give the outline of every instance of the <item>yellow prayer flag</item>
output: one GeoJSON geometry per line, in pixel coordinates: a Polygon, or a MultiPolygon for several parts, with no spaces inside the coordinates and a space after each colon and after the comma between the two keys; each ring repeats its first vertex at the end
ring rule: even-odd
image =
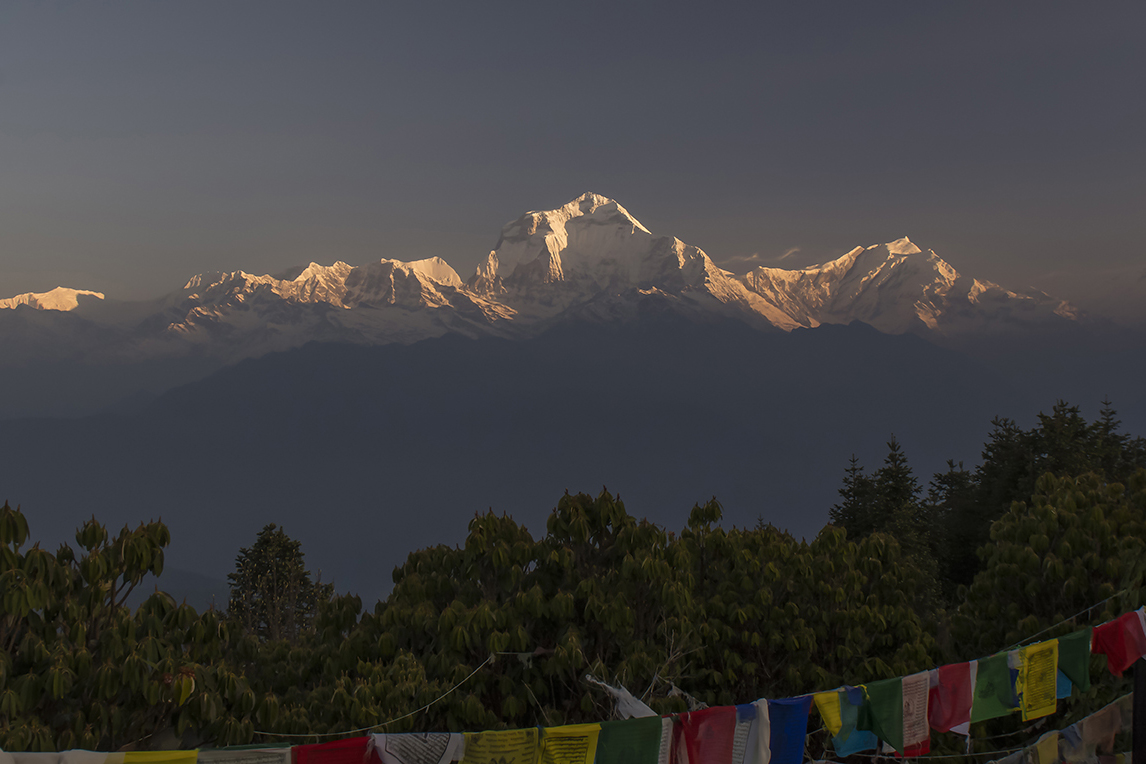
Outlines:
{"type": "Polygon", "coordinates": [[[1055,712],[1057,708],[1056,690],[1058,663],[1058,640],[1049,641],[1025,647],[1019,651],[1021,662],[1017,687],[1021,695],[1021,703],[1022,717],[1024,721],[1046,716],[1055,712]]]}
{"type": "Polygon", "coordinates": [[[814,694],[813,700],[825,726],[833,737],[839,734],[842,727],[841,709],[838,690],[814,694]]]}
{"type": "Polygon", "coordinates": [[[600,723],[570,725],[544,729],[541,742],[540,764],[594,764],[600,728],[600,723]]]}
{"type": "Polygon", "coordinates": [[[1034,746],[1036,754],[1036,764],[1056,764],[1059,760],[1059,735],[1058,731],[1052,731],[1047,733],[1040,738],[1034,746]]]}
{"type": "Polygon", "coordinates": [[[518,730],[492,731],[476,733],[465,733],[465,748],[461,764],[536,764],[538,759],[539,741],[537,727],[518,730]]]}
{"type": "Polygon", "coordinates": [[[124,753],[124,764],[196,764],[198,756],[198,749],[191,750],[161,751],[133,751],[124,753]]]}

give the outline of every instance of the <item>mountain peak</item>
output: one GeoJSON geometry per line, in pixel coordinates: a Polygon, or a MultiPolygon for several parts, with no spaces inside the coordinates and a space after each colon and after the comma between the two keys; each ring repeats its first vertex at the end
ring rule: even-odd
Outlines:
{"type": "Polygon", "coordinates": [[[585,193],[570,202],[571,203],[583,204],[587,203],[592,205],[599,206],[607,204],[616,204],[616,201],[603,195],[590,191],[586,191],[585,193]]]}
{"type": "Polygon", "coordinates": [[[80,296],[93,297],[100,300],[105,299],[105,295],[99,292],[62,287],[57,287],[44,293],[26,293],[5,299],[0,299],[0,309],[13,309],[20,305],[27,305],[35,309],[44,310],[71,311],[78,307],[80,296]]]}
{"type": "Polygon", "coordinates": [[[494,251],[500,277],[510,276],[518,267],[524,267],[522,273],[571,275],[578,272],[597,271],[601,262],[617,263],[631,260],[635,253],[647,250],[652,234],[622,206],[614,200],[593,192],[587,192],[556,209],[531,211],[504,226],[494,251]]]}
{"type": "Polygon", "coordinates": [[[412,261],[404,261],[384,258],[380,262],[384,265],[388,264],[397,269],[421,275],[441,284],[456,287],[462,287],[462,280],[455,270],[442,258],[435,256],[429,258],[412,261]]]}
{"type": "Polygon", "coordinates": [[[651,233],[618,202],[608,197],[592,192],[587,192],[565,205],[562,210],[576,206],[580,215],[604,218],[607,222],[615,222],[629,225],[647,234],[651,233]]]}
{"type": "Polygon", "coordinates": [[[503,229],[503,240],[509,238],[506,234],[513,229],[521,228],[526,235],[531,235],[540,230],[558,231],[566,224],[578,218],[590,218],[585,222],[609,223],[632,228],[650,234],[648,230],[620,204],[615,200],[600,194],[589,191],[559,207],[551,210],[535,210],[528,212],[519,219],[508,224],[503,229]]]}
{"type": "Polygon", "coordinates": [[[885,244],[890,254],[903,255],[919,254],[923,251],[905,236],[889,243],[885,244]]]}

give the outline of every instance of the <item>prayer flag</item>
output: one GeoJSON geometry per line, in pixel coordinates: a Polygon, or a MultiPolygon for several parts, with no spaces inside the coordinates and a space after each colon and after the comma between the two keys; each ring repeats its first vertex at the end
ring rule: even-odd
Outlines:
{"type": "Polygon", "coordinates": [[[865,701],[862,688],[846,687],[838,693],[841,722],[841,730],[832,739],[834,748],[838,756],[849,756],[857,752],[877,750],[879,740],[873,732],[856,728],[860,710],[865,701]]]}
{"type": "Polygon", "coordinates": [[[540,747],[540,764],[594,764],[601,724],[590,723],[591,724],[568,725],[543,729],[540,747]]]}
{"type": "MultiPolygon", "coordinates": [[[[112,754],[78,749],[72,749],[60,753],[60,764],[123,764],[123,753],[112,754]]],[[[202,756],[202,749],[198,754],[202,756]]],[[[288,745],[286,751],[290,750],[288,745]]]]}
{"type": "Polygon", "coordinates": [[[970,721],[973,696],[973,682],[970,662],[940,666],[936,671],[936,685],[930,688],[928,718],[931,729],[941,732],[949,732],[955,727],[970,721]]]}
{"type": "MultiPolygon", "coordinates": [[[[463,764],[536,764],[538,759],[539,733],[537,727],[517,730],[491,731],[476,733],[464,733],[464,754],[462,760],[463,764]]],[[[300,760],[297,764],[306,764],[300,760]]]]}
{"type": "Polygon", "coordinates": [[[1071,697],[1073,686],[1071,680],[1059,669],[1056,674],[1056,699],[1066,699],[1071,697]]]}
{"type": "Polygon", "coordinates": [[[213,749],[200,749],[197,760],[199,764],[291,764],[292,759],[291,746],[277,747],[255,747],[240,749],[235,748],[213,749]]]}
{"type": "Polygon", "coordinates": [[[1146,655],[1146,633],[1143,629],[1142,618],[1139,611],[1133,611],[1094,628],[1092,636],[1092,653],[1107,655],[1108,669],[1116,676],[1119,676],[1138,659],[1146,655]]]}
{"type": "Polygon", "coordinates": [[[926,671],[902,677],[903,731],[903,748],[899,750],[906,755],[920,755],[929,751],[928,703],[930,683],[930,672],[926,671]]]}
{"type": "Polygon", "coordinates": [[[1082,739],[1081,728],[1081,723],[1076,723],[1062,730],[1060,736],[1061,743],[1060,752],[1063,759],[1074,764],[1085,761],[1092,758],[1092,751],[1087,751],[1087,747],[1082,739]]]}
{"type": "Polygon", "coordinates": [[[661,717],[662,733],[658,755],[658,760],[659,764],[670,764],[670,757],[673,752],[674,733],[676,722],[673,717],[661,717]]]}
{"type": "Polygon", "coordinates": [[[867,697],[858,717],[857,727],[871,732],[898,752],[903,750],[903,727],[902,678],[893,678],[867,683],[864,687],[867,697]]]}
{"type": "Polygon", "coordinates": [[[1107,753],[1114,753],[1114,737],[1122,730],[1121,713],[1117,705],[1112,703],[1099,711],[1091,715],[1080,722],[1082,740],[1088,747],[1092,746],[1107,753]]]}
{"type": "Polygon", "coordinates": [[[756,703],[736,705],[736,724],[733,739],[732,760],[734,764],[759,764],[759,726],[758,722],[759,710],[756,703]]]}
{"type": "Polygon", "coordinates": [[[996,718],[1010,714],[1016,707],[1010,670],[1008,666],[1008,656],[1005,652],[977,661],[973,703],[971,713],[971,723],[996,718]]]}
{"type": "Polygon", "coordinates": [[[910,676],[877,681],[864,686],[868,696],[867,701],[860,711],[858,725],[861,729],[868,729],[897,752],[904,755],[917,756],[929,751],[929,729],[927,723],[927,701],[930,684],[929,672],[921,672],[910,676]]]}
{"type": "Polygon", "coordinates": [[[0,764],[123,764],[124,753],[110,753],[90,751],[79,749],[72,749],[61,752],[8,752],[0,751],[0,764]]]}
{"type": "Polygon", "coordinates": [[[1025,647],[1020,650],[1020,670],[1017,685],[1020,689],[1022,717],[1025,721],[1053,714],[1057,708],[1056,685],[1058,658],[1058,640],[1049,641],[1025,647]]]}
{"type": "Polygon", "coordinates": [[[350,738],[321,744],[303,745],[295,748],[296,764],[361,764],[369,758],[373,758],[373,741],[368,735],[362,737],[350,738]]]}
{"type": "Polygon", "coordinates": [[[1092,628],[1086,628],[1058,638],[1059,644],[1059,668],[1072,684],[1078,687],[1081,693],[1089,690],[1091,685],[1090,672],[1090,665],[1092,634],[1092,628]]]}
{"type": "Polygon", "coordinates": [[[825,726],[833,737],[839,734],[842,727],[840,696],[838,691],[816,693],[813,697],[816,708],[822,719],[825,726]]]}
{"type": "Polygon", "coordinates": [[[460,733],[389,733],[372,735],[374,750],[382,764],[446,764],[461,760],[464,750],[464,739],[460,733]]]}
{"type": "Polygon", "coordinates": [[[1113,702],[1119,708],[1121,715],[1121,728],[1124,730],[1132,730],[1133,724],[1133,710],[1134,704],[1133,693],[1130,693],[1113,702]]]}
{"type": "Polygon", "coordinates": [[[131,751],[123,754],[125,764],[196,764],[198,752],[197,750],[177,750],[175,751],[131,751]]]}
{"type": "Polygon", "coordinates": [[[585,675],[588,681],[602,688],[616,700],[616,712],[621,719],[636,717],[652,717],[659,716],[651,708],[634,696],[624,686],[614,687],[590,675],[585,675]]]}
{"type": "Polygon", "coordinates": [[[658,717],[643,717],[601,723],[595,764],[658,764],[663,728],[662,719],[658,717]]]}
{"type": "Polygon", "coordinates": [[[759,699],[751,704],[755,710],[755,719],[747,741],[745,755],[743,764],[770,764],[771,754],[770,746],[771,742],[771,726],[768,703],[766,699],[759,699]]]}
{"type": "Polygon", "coordinates": [[[733,743],[737,717],[736,707],[724,706],[703,709],[679,715],[675,729],[676,741],[674,747],[678,753],[682,750],[686,751],[688,764],[732,764],[733,743]]]}
{"type": "Polygon", "coordinates": [[[797,698],[767,701],[770,732],[769,750],[771,764],[801,764],[803,759],[808,720],[812,699],[811,695],[797,698]]]}
{"type": "Polygon", "coordinates": [[[1034,747],[1035,753],[1035,760],[1034,764],[1056,764],[1059,760],[1059,734],[1056,730],[1045,734],[1037,741],[1034,747]]]}

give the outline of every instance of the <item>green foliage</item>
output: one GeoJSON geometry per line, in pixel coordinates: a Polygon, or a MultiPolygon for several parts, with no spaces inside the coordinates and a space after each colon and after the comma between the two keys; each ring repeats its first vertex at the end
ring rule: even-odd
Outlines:
{"type": "MultiPolygon", "coordinates": [[[[385,724],[388,731],[489,729],[608,719],[613,704],[584,675],[626,686],[662,714],[687,709],[677,688],[710,705],[789,696],[920,671],[942,662],[982,657],[1048,629],[1048,636],[1137,607],[1146,576],[1146,470],[1132,471],[1142,458],[1142,442],[1120,434],[1110,407],[1091,425],[1062,403],[1030,433],[1000,419],[974,472],[953,463],[933,478],[925,497],[895,439],[882,466],[869,476],[853,458],[831,524],[809,542],[762,523],[753,528],[722,528],[722,508],[715,499],[695,506],[678,534],[632,516],[612,493],[562,495],[539,538],[506,515],[476,514],[463,544],[415,550],[394,572],[392,595],[364,613],[361,601],[310,581],[299,543],[271,524],[238,557],[228,618],[212,610],[202,615],[158,592],[133,613],[123,603],[147,574],[161,574],[168,530],[156,522],[112,536],[93,519],[77,532],[78,551],[24,549],[30,534],[24,514],[5,505],[0,514],[0,745],[5,750],[104,749],[174,738],[188,745],[244,743],[281,734],[333,733],[385,724]],[[969,588],[936,587],[937,570],[949,571],[975,549],[969,588]],[[1002,512],[991,503],[1003,496],[1020,496],[1002,512]],[[1040,465],[1058,469],[1030,479],[1040,465]],[[1074,623],[1049,628],[1082,611],[1074,623]]],[[[1063,706],[1072,718],[1097,708],[1115,689],[1101,683],[1063,706]]],[[[1015,719],[1000,719],[975,732],[979,737],[1017,730],[1015,719]]]]}
{"type": "Polygon", "coordinates": [[[1146,441],[1119,432],[1120,423],[1109,401],[1104,401],[1099,418],[1089,424],[1076,407],[1059,401],[1049,414],[1039,413],[1038,426],[1026,431],[1007,418],[996,418],[982,453],[983,462],[972,472],[949,460],[947,471],[934,475],[924,498],[897,441],[893,437],[883,466],[869,477],[853,456],[846,470],[840,493],[841,502],[830,510],[830,522],[846,529],[853,540],[881,531],[896,537],[908,551],[926,584],[918,605],[929,611],[939,604],[956,605],[961,601],[960,588],[969,585],[983,565],[977,551],[990,541],[990,527],[1017,501],[1029,501],[1041,476],[1048,473],[1075,478],[1092,473],[1112,482],[1125,482],[1136,469],[1146,468],[1146,441]]]}
{"type": "Polygon", "coordinates": [[[251,548],[241,548],[236,559],[236,572],[227,575],[232,590],[228,606],[228,616],[243,632],[254,634],[263,640],[284,640],[296,645],[301,636],[312,629],[320,604],[329,600],[333,593],[333,585],[314,582],[304,565],[301,544],[272,523],[263,527],[251,548]]]}
{"type": "Polygon", "coordinates": [[[854,540],[864,539],[873,534],[886,534],[897,540],[906,551],[905,564],[912,568],[916,583],[913,604],[923,612],[931,612],[937,607],[940,587],[936,556],[944,544],[941,525],[936,523],[931,507],[921,502],[921,489],[894,434],[888,444],[888,454],[882,467],[868,477],[853,455],[845,474],[844,485],[840,490],[841,502],[829,511],[830,522],[847,531],[847,535],[854,540]]]}
{"type": "MultiPolygon", "coordinates": [[[[1081,611],[1090,619],[1101,621],[1143,604],[1141,590],[1146,581],[1146,470],[1139,470],[1124,484],[1107,482],[1095,473],[1076,478],[1047,474],[1040,478],[1030,503],[1015,502],[1007,513],[990,527],[991,541],[979,551],[984,563],[953,623],[957,643],[970,654],[1011,644],[1063,621],[1081,611]],[[1092,613],[1085,612],[1089,606],[1108,600],[1092,613]]],[[[1067,624],[1059,632],[1077,628],[1067,624]]]]}
{"type": "Polygon", "coordinates": [[[1015,501],[1029,501],[1041,476],[1047,473],[1074,478],[1093,473],[1113,483],[1124,483],[1136,469],[1146,468],[1146,440],[1118,432],[1120,424],[1109,401],[1104,401],[1099,419],[1089,424],[1076,407],[1059,400],[1049,414],[1039,413],[1037,426],[1024,431],[1011,420],[997,417],[992,423],[993,429],[982,453],[982,462],[969,482],[948,492],[950,511],[945,518],[945,525],[953,530],[947,556],[941,561],[943,577],[957,586],[969,584],[980,567],[976,551],[989,541],[991,524],[1005,514],[1015,501]]]}
{"type": "Polygon", "coordinates": [[[158,591],[133,613],[123,603],[147,574],[160,575],[169,534],[163,523],[152,522],[113,536],[93,518],[76,532],[80,554],[65,544],[53,555],[35,546],[23,550],[30,531],[23,513],[5,503],[0,510],[0,639],[0,749],[48,751],[78,748],[113,750],[127,743],[147,744],[157,732],[170,728],[176,735],[219,744],[249,742],[253,733],[251,713],[257,700],[247,681],[224,663],[228,635],[222,619],[214,611],[201,615],[158,591]]]}
{"type": "Polygon", "coordinates": [[[546,536],[536,541],[510,518],[488,514],[475,517],[463,548],[438,547],[414,553],[396,573],[392,596],[362,623],[384,655],[420,655],[428,673],[456,683],[494,653],[497,660],[420,719],[420,728],[468,729],[577,722],[609,717],[610,703],[582,679],[586,673],[634,688],[661,712],[684,710],[683,702],[665,692],[676,684],[707,703],[733,703],[748,697],[789,695],[839,683],[885,677],[930,666],[936,647],[911,604],[914,580],[895,540],[879,535],[856,545],[831,528],[809,545],[767,525],[749,530],[719,528],[722,511],[716,500],[695,507],[679,537],[627,514],[621,501],[604,491],[599,496],[565,495],[549,518],[546,536]]]}

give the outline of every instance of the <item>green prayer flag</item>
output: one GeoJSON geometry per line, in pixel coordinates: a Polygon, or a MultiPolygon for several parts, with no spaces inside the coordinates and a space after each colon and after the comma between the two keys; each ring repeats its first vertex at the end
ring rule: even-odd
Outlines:
{"type": "Polygon", "coordinates": [[[1058,667],[1067,678],[1083,692],[1087,691],[1091,687],[1090,676],[1090,665],[1092,629],[1089,627],[1058,638],[1059,644],[1059,659],[1058,667]]]}
{"type": "Polygon", "coordinates": [[[660,748],[663,725],[661,717],[653,716],[601,723],[596,752],[596,764],[657,764],[660,748]]]}
{"type": "Polygon", "coordinates": [[[1005,716],[1013,712],[1017,708],[1013,682],[1006,652],[978,661],[971,716],[971,723],[1005,716]]]}
{"type": "Polygon", "coordinates": [[[904,751],[903,732],[903,708],[902,677],[891,678],[864,684],[866,699],[858,715],[856,729],[868,730],[900,752],[904,751]]]}

